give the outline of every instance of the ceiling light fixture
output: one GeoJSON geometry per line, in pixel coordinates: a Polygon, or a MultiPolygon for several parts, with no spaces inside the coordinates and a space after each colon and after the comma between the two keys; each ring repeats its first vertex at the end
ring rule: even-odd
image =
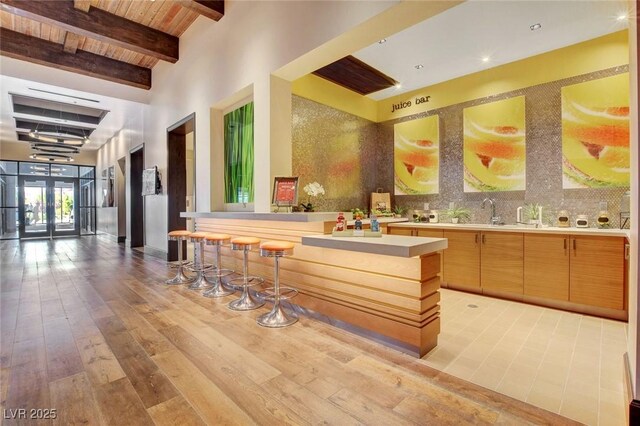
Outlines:
{"type": "Polygon", "coordinates": [[[617,16],[616,20],[618,21],[622,21],[627,19],[628,18],[628,14],[625,12],[626,13],[621,13],[617,16]]]}
{"type": "Polygon", "coordinates": [[[417,64],[416,66],[415,64],[415,68],[419,70],[420,69],[424,68],[424,65],[420,64],[417,64]]]}
{"type": "Polygon", "coordinates": [[[543,26],[539,23],[535,23],[537,24],[534,24],[530,26],[530,30],[533,31],[540,29],[543,26]]]}
{"type": "Polygon", "coordinates": [[[485,56],[481,58],[482,62],[486,63],[490,61],[490,57],[489,56],[485,56]]]}
{"type": "Polygon", "coordinates": [[[30,158],[42,161],[57,162],[72,162],[75,160],[71,157],[63,154],[57,154],[47,153],[45,154],[34,154],[30,155],[30,158]]]}
{"type": "Polygon", "coordinates": [[[387,39],[385,38],[382,39],[378,41],[379,44],[383,44],[387,42],[387,39]]]}
{"type": "Polygon", "coordinates": [[[394,87],[397,91],[397,89],[401,89],[402,88],[402,84],[398,82],[398,84],[397,82],[394,86],[394,87]]]}

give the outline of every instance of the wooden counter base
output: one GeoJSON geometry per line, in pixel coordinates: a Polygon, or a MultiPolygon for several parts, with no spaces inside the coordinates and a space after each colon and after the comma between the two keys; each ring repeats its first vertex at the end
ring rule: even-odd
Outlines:
{"type": "MultiPolygon", "coordinates": [[[[326,234],[327,225],[321,222],[298,223],[206,218],[196,218],[196,227],[198,231],[226,233],[234,236],[254,236],[263,240],[289,241],[295,243],[294,256],[282,258],[280,262],[280,273],[281,285],[296,288],[300,294],[291,303],[306,309],[369,331],[384,338],[376,340],[402,351],[421,357],[435,347],[440,329],[440,277],[440,254],[436,252],[417,257],[407,258],[370,254],[364,254],[341,250],[300,245],[302,235],[326,234]]],[[[256,251],[249,254],[249,272],[253,275],[259,275],[270,281],[273,276],[273,259],[260,257],[256,251]]],[[[242,254],[223,247],[222,252],[223,268],[242,270],[242,254]]]]}

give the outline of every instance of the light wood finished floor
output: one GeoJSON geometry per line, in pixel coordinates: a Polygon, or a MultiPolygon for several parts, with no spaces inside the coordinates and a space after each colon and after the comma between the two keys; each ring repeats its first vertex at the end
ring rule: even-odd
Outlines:
{"type": "MultiPolygon", "coordinates": [[[[160,283],[171,274],[162,261],[133,252],[100,237],[84,237],[80,239],[0,243],[1,291],[0,391],[3,409],[56,408],[57,419],[36,424],[112,424],[116,425],[157,424],[259,424],[263,425],[314,424],[422,425],[427,424],[573,424],[572,421],[431,368],[427,363],[325,324],[304,317],[294,326],[279,330],[263,329],[254,323],[257,312],[239,313],[225,308],[231,297],[220,300],[207,299],[185,288],[167,287],[160,283]]],[[[7,424],[34,424],[33,420],[2,420],[7,424]]]]}

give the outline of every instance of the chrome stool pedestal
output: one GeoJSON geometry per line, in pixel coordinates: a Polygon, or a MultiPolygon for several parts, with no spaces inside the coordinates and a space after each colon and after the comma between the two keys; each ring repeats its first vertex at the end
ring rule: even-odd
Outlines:
{"type": "Polygon", "coordinates": [[[259,244],[260,240],[256,238],[248,237],[240,237],[231,240],[231,246],[232,250],[243,250],[243,274],[242,278],[237,278],[229,281],[229,285],[236,287],[242,287],[242,293],[240,298],[229,303],[228,308],[232,310],[243,311],[254,310],[264,305],[264,302],[256,299],[249,291],[249,287],[262,284],[265,280],[261,277],[248,275],[248,254],[253,245],[259,244]]]}
{"type": "Polygon", "coordinates": [[[183,260],[182,249],[182,242],[187,240],[191,234],[191,231],[181,230],[177,230],[169,232],[168,237],[169,241],[178,241],[178,254],[179,262],[177,266],[177,272],[175,277],[171,279],[165,281],[165,284],[170,285],[180,285],[194,282],[194,278],[189,277],[184,273],[185,265],[183,260]]]}
{"type": "Polygon", "coordinates": [[[220,250],[225,241],[229,241],[231,237],[225,234],[210,234],[205,237],[206,244],[215,246],[215,256],[216,260],[214,272],[212,279],[205,275],[204,278],[207,283],[212,287],[204,292],[203,291],[203,296],[211,298],[223,297],[234,293],[234,290],[225,287],[222,282],[222,278],[234,273],[234,271],[229,269],[223,269],[221,263],[221,255],[220,250]]]}
{"type": "Polygon", "coordinates": [[[190,284],[188,288],[192,290],[199,290],[211,287],[211,284],[206,281],[204,273],[214,267],[211,265],[205,265],[204,249],[205,243],[205,237],[209,234],[205,232],[195,232],[190,235],[190,241],[196,244],[200,243],[200,252],[198,261],[194,261],[193,265],[189,269],[197,274],[194,282],[190,284]]]}
{"type": "Polygon", "coordinates": [[[281,301],[294,297],[299,293],[296,289],[285,287],[280,287],[279,278],[279,261],[281,257],[292,255],[294,244],[286,242],[265,242],[260,247],[260,255],[264,257],[274,257],[274,287],[265,289],[260,295],[266,300],[273,300],[274,304],[270,312],[262,315],[258,316],[256,320],[258,324],[265,327],[274,328],[286,327],[295,323],[299,319],[293,314],[287,314],[281,305],[281,301]]]}

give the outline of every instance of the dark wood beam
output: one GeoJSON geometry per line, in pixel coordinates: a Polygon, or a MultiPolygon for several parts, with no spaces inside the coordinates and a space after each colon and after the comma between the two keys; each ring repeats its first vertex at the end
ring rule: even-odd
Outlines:
{"type": "Polygon", "coordinates": [[[10,13],[40,22],[60,27],[68,31],[127,49],[174,63],[179,59],[179,38],[123,18],[100,9],[91,7],[88,13],[83,12],[75,8],[73,0],[47,1],[0,0],[0,8],[10,13]]]}
{"type": "Polygon", "coordinates": [[[64,44],[63,50],[68,53],[75,54],[80,40],[80,36],[76,34],[69,32],[68,31],[65,35],[64,44]]]}
{"type": "Polygon", "coordinates": [[[181,0],[180,4],[184,7],[194,11],[204,16],[213,20],[218,21],[224,16],[224,0],[181,0]]]}
{"type": "Polygon", "coordinates": [[[151,86],[151,69],[130,64],[80,50],[73,54],[65,52],[64,45],[29,36],[0,27],[0,53],[6,56],[85,75],[149,90],[151,86]]]}

